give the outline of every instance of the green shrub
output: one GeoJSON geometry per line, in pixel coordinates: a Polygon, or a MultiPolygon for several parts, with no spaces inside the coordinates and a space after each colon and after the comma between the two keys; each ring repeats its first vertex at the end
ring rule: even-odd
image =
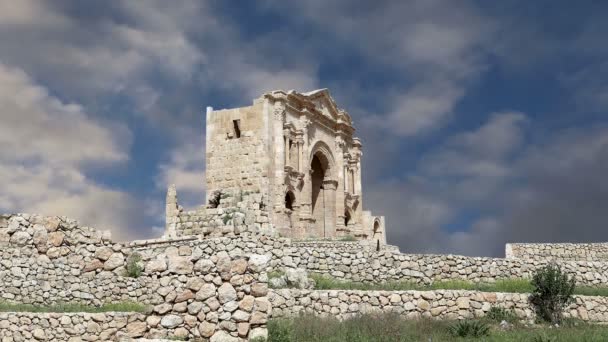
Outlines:
{"type": "Polygon", "coordinates": [[[492,306],[486,315],[486,318],[492,321],[499,322],[505,321],[511,323],[518,321],[517,317],[513,311],[502,307],[500,307],[492,306]]]}
{"type": "Polygon", "coordinates": [[[460,321],[450,326],[449,329],[450,334],[455,337],[481,337],[489,335],[489,326],[481,321],[474,321],[466,320],[464,321],[460,321]]]}
{"type": "Polygon", "coordinates": [[[340,241],[357,241],[357,240],[354,236],[350,235],[345,235],[347,236],[343,236],[338,239],[340,241]]]}
{"type": "Polygon", "coordinates": [[[222,197],[222,192],[219,190],[215,190],[217,191],[212,192],[210,196],[209,197],[208,204],[210,208],[217,208],[219,205],[221,201],[222,197]]]}
{"type": "Polygon", "coordinates": [[[534,335],[532,342],[552,342],[557,341],[551,337],[550,337],[545,334],[540,334],[535,336],[534,335]]]}
{"type": "Polygon", "coordinates": [[[560,267],[552,264],[537,270],[533,276],[531,283],[533,287],[533,291],[530,297],[530,301],[535,307],[538,319],[553,323],[560,323],[562,318],[562,312],[565,307],[573,301],[573,295],[575,287],[575,281],[573,277],[569,277],[566,273],[562,271],[560,267]]]}
{"type": "Polygon", "coordinates": [[[141,259],[142,261],[141,255],[138,253],[132,253],[132,254],[128,256],[126,264],[126,274],[128,277],[137,278],[142,274],[143,268],[141,264],[141,259]]]}
{"type": "Polygon", "coordinates": [[[285,319],[272,319],[274,320],[269,320],[267,326],[269,334],[267,342],[288,342],[292,341],[293,321],[285,319]]]}

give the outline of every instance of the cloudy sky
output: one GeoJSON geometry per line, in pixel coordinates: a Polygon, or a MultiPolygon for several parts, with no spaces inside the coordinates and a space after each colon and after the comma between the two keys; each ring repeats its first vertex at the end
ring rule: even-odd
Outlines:
{"type": "Polygon", "coordinates": [[[406,252],[453,253],[471,255],[504,255],[504,242],[608,241],[608,81],[608,4],[602,1],[467,1],[463,0],[385,1],[163,1],[113,1],[109,2],[0,0],[0,211],[66,215],[101,229],[111,229],[117,239],[158,237],[164,223],[164,199],[167,183],[176,183],[181,200],[186,208],[200,205],[204,196],[204,108],[243,107],[268,89],[305,90],[328,87],[337,102],[351,114],[364,145],[363,180],[365,206],[386,216],[389,242],[406,252]]]}

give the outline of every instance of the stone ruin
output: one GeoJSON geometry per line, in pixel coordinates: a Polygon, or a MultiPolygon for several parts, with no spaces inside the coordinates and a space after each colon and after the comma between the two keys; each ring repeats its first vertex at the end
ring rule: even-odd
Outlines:
{"type": "Polygon", "coordinates": [[[208,106],[206,116],[206,182],[207,204],[197,210],[184,212],[178,204],[175,186],[170,186],[167,195],[166,222],[166,237],[200,234],[214,236],[247,230],[301,239],[309,238],[320,239],[349,238],[374,241],[378,245],[386,245],[385,221],[383,216],[374,216],[368,211],[363,210],[363,191],[361,183],[362,143],[354,134],[355,130],[350,115],[338,107],[326,88],[304,93],[278,90],[264,94],[249,106],[231,109],[216,110],[208,106]]]}
{"type": "MultiPolygon", "coordinates": [[[[472,257],[453,255],[407,254],[386,243],[384,218],[362,210],[361,163],[361,142],[355,137],[351,117],[336,106],[326,89],[305,93],[274,91],[263,95],[248,107],[217,111],[207,108],[207,204],[196,210],[184,211],[178,203],[175,186],[169,186],[166,201],[166,230],[163,238],[120,243],[112,240],[109,233],[82,226],[69,218],[21,214],[0,215],[0,301],[44,305],[70,302],[97,306],[106,302],[133,301],[150,306],[146,312],[68,313],[0,312],[0,340],[5,341],[128,341],[144,338],[200,339],[213,342],[239,342],[267,336],[267,319],[293,316],[304,312],[345,319],[361,313],[393,312],[408,318],[462,319],[483,316],[494,306],[511,309],[520,319],[533,320],[535,314],[525,294],[495,293],[459,290],[399,291],[312,290],[308,288],[269,289],[268,272],[284,272],[286,281],[306,283],[305,272],[324,274],[339,280],[374,283],[402,281],[424,284],[448,280],[488,282],[509,278],[529,278],[536,269],[555,262],[575,278],[578,285],[595,286],[608,284],[608,244],[506,244],[505,258],[472,257]],[[141,266],[141,274],[135,278],[127,273],[129,263],[141,266]]],[[[566,309],[565,316],[596,322],[608,322],[608,297],[575,296],[575,301],[566,309]]]]}

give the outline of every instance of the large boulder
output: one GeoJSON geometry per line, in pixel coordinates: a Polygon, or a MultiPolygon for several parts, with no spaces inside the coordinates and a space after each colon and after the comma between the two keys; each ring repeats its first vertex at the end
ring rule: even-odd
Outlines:
{"type": "Polygon", "coordinates": [[[26,245],[31,237],[27,232],[23,231],[16,231],[12,236],[10,240],[11,243],[16,245],[18,246],[22,246],[26,245]]]}
{"type": "Polygon", "coordinates": [[[183,318],[177,315],[165,315],[161,320],[161,326],[165,327],[166,328],[174,328],[182,324],[183,322],[183,318]]]}
{"type": "Polygon", "coordinates": [[[218,290],[218,297],[219,301],[223,304],[231,301],[235,301],[237,298],[237,293],[233,286],[229,283],[225,283],[219,287],[218,290]]]}
{"type": "Polygon", "coordinates": [[[210,342],[237,342],[240,340],[236,337],[232,336],[228,333],[222,330],[218,331],[211,337],[210,342]]]}
{"type": "Polygon", "coordinates": [[[175,256],[168,256],[168,268],[169,272],[177,274],[189,274],[193,272],[193,263],[187,257],[175,256]]]}
{"type": "Polygon", "coordinates": [[[248,263],[249,268],[252,272],[257,273],[267,270],[266,269],[270,260],[270,257],[265,255],[254,254],[250,256],[248,263]]]}
{"type": "Polygon", "coordinates": [[[125,259],[122,253],[114,253],[105,261],[104,265],[104,269],[108,271],[114,270],[115,269],[123,265],[125,261],[125,259]]]}
{"type": "Polygon", "coordinates": [[[146,273],[150,273],[161,272],[167,270],[167,264],[164,258],[156,258],[151,260],[145,265],[145,269],[146,273]]]}
{"type": "Polygon", "coordinates": [[[297,268],[290,268],[285,271],[285,280],[288,287],[293,287],[301,289],[309,289],[314,287],[314,282],[310,279],[308,277],[307,271],[303,269],[297,268]]]}

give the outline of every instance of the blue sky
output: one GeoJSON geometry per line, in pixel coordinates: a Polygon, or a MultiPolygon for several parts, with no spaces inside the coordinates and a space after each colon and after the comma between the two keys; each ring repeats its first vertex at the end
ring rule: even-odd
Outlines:
{"type": "Polygon", "coordinates": [[[387,216],[388,240],[406,252],[453,253],[472,255],[502,255],[505,242],[608,241],[608,181],[608,47],[606,43],[608,5],[602,1],[415,1],[266,1],[252,2],[204,1],[114,1],[110,3],[69,1],[0,1],[0,210],[4,212],[31,212],[69,216],[101,229],[110,229],[119,240],[159,236],[164,222],[164,197],[167,184],[176,183],[183,206],[196,208],[204,198],[204,107],[225,108],[246,105],[265,91],[276,89],[304,91],[328,87],[338,104],[351,114],[364,145],[363,170],[364,206],[387,216]]]}

